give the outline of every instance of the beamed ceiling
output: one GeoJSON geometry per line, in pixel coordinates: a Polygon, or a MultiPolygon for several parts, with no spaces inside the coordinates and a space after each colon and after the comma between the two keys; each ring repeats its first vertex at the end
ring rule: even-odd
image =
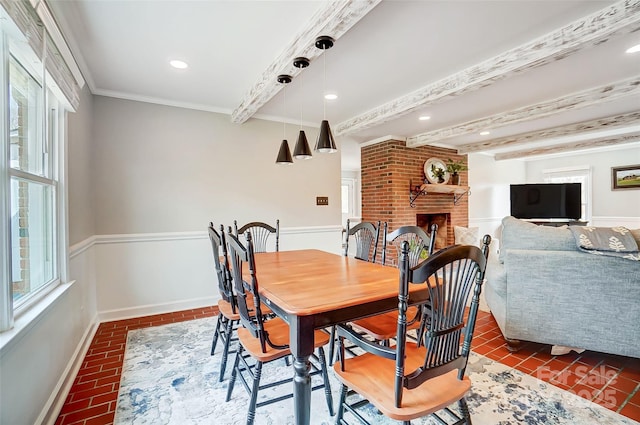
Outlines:
{"type": "MultiPolygon", "coordinates": [[[[628,48],[640,44],[640,0],[612,1],[485,1],[481,0],[441,1],[363,0],[353,1],[188,1],[48,0],[93,94],[102,95],[224,113],[238,126],[254,118],[289,122],[289,140],[293,140],[300,123],[317,127],[324,116],[330,121],[343,157],[343,168],[358,168],[356,153],[360,144],[390,138],[406,140],[408,146],[434,145],[455,149],[462,153],[482,152],[499,159],[528,158],[640,144],[640,53],[625,53],[628,48]],[[325,51],[316,48],[313,41],[322,34],[336,39],[334,47],[325,51]],[[187,70],[171,69],[166,62],[175,58],[190,63],[187,70]],[[276,81],[279,74],[292,75],[284,103],[283,86],[276,81]],[[307,56],[311,65],[303,70],[293,67],[294,57],[307,56]],[[338,100],[323,101],[323,93],[337,93],[338,100]]],[[[274,141],[274,156],[279,141],[274,141]]]]}

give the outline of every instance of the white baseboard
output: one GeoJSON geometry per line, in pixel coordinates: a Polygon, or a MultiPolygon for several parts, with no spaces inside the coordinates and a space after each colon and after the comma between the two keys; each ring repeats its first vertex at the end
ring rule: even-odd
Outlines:
{"type": "Polygon", "coordinates": [[[99,325],[96,315],[86,330],[72,357],[67,365],[51,395],[37,419],[36,424],[54,425],[70,391],[74,381],[81,367],[88,350],[99,325]]]}
{"type": "Polygon", "coordinates": [[[208,307],[216,304],[220,297],[214,296],[201,298],[182,300],[175,302],[152,305],[137,306],[135,307],[102,311],[98,313],[100,323],[146,316],[160,314],[169,313],[177,311],[208,307]]]}

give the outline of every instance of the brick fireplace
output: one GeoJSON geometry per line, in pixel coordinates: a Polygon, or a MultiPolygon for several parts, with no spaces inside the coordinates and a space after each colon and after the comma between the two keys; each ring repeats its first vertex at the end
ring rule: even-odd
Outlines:
{"type": "MultiPolygon", "coordinates": [[[[462,160],[466,163],[467,155],[458,155],[455,150],[429,146],[414,148],[407,148],[404,141],[389,140],[361,148],[362,212],[362,220],[387,222],[389,232],[405,225],[415,225],[424,226],[428,229],[433,221],[439,225],[438,238],[435,248],[441,248],[454,243],[454,226],[468,226],[468,196],[461,196],[454,206],[454,195],[446,193],[430,193],[417,197],[412,208],[409,201],[410,181],[413,186],[422,185],[424,178],[423,165],[428,158],[435,157],[442,159],[462,160]]],[[[461,173],[460,185],[468,185],[468,176],[466,171],[461,173]]]]}
{"type": "Polygon", "coordinates": [[[438,231],[436,235],[435,246],[435,250],[441,249],[449,245],[447,237],[450,219],[450,213],[437,213],[435,214],[416,214],[416,225],[424,229],[426,233],[430,233],[432,224],[436,224],[438,227],[438,231]]]}

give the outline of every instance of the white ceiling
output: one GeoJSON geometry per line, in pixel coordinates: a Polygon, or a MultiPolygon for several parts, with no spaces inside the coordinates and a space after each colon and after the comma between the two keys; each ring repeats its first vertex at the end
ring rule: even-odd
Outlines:
{"type": "MultiPolygon", "coordinates": [[[[606,146],[615,147],[640,142],[640,53],[628,54],[624,50],[640,42],[640,0],[615,1],[486,0],[434,1],[370,0],[326,2],[317,1],[47,0],[93,93],[230,114],[230,120],[240,122],[244,116],[318,126],[323,117],[323,91],[337,92],[338,100],[326,102],[326,114],[343,154],[343,168],[358,168],[359,144],[391,135],[408,139],[408,145],[433,144],[471,152],[495,154],[497,158],[528,157],[606,146]],[[336,37],[335,45],[323,55],[312,44],[318,34],[336,37]],[[282,87],[274,79],[279,73],[294,74],[293,82],[286,87],[286,112],[282,87]],[[294,56],[310,56],[311,65],[300,72],[291,65],[294,56]],[[182,59],[190,65],[185,71],[169,67],[169,59],[182,59]],[[418,115],[431,115],[428,121],[418,121],[418,115]],[[490,136],[479,136],[480,130],[490,130],[490,136]]],[[[287,138],[295,139],[297,125],[288,126],[287,138]]]]}

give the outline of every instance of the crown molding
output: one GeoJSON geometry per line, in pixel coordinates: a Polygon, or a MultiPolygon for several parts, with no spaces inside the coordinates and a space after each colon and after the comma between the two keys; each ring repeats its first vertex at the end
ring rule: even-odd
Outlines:
{"type": "Polygon", "coordinates": [[[175,101],[161,98],[137,95],[129,93],[100,89],[96,89],[91,92],[95,95],[120,99],[154,104],[173,107],[218,113],[228,115],[232,112],[228,109],[215,107],[209,105],[175,101]]]}

